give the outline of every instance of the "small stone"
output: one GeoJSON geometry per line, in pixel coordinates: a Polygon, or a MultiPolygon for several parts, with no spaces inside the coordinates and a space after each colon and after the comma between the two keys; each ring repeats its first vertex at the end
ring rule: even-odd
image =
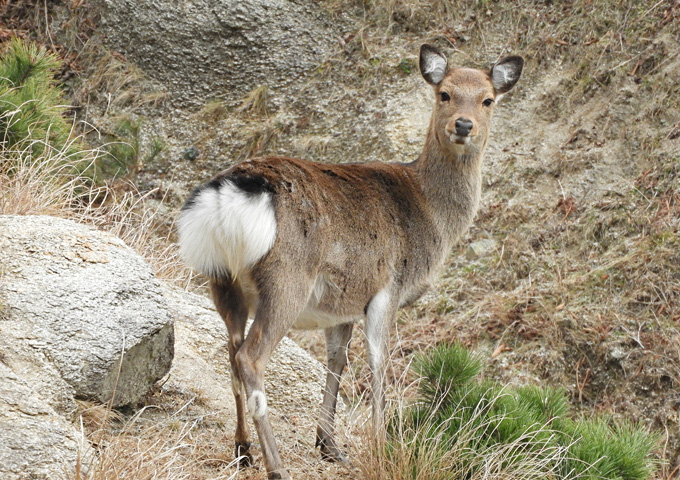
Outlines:
{"type": "Polygon", "coordinates": [[[497,242],[492,239],[483,239],[469,244],[466,250],[466,258],[470,260],[474,260],[487,255],[493,251],[497,248],[497,242]]]}
{"type": "Polygon", "coordinates": [[[199,152],[198,148],[192,145],[185,150],[182,155],[183,159],[190,161],[195,161],[199,154],[199,152]]]}
{"type": "Polygon", "coordinates": [[[609,353],[612,358],[616,360],[620,360],[624,358],[626,354],[625,350],[619,346],[616,346],[611,349],[609,353]]]}

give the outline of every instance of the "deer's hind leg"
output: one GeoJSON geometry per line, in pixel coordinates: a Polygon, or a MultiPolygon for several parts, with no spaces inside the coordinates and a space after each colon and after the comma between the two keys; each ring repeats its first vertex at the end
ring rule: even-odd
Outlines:
{"type": "Polygon", "coordinates": [[[325,329],[328,369],[322,407],[316,434],[316,446],[320,448],[322,459],[333,462],[338,461],[343,462],[347,461],[345,454],[338,448],[335,438],[334,420],[336,409],[338,392],[342,373],[347,363],[348,350],[353,330],[353,323],[347,323],[325,329]]]}
{"type": "Polygon", "coordinates": [[[240,465],[246,467],[252,465],[252,456],[249,452],[251,441],[247,423],[245,403],[245,389],[238,369],[236,365],[236,356],[243,343],[245,336],[245,330],[248,314],[248,307],[240,285],[229,277],[211,281],[210,286],[212,297],[218,311],[226,325],[229,337],[228,344],[232,389],[236,403],[237,421],[235,436],[235,456],[238,460],[240,465]]]}
{"type": "Polygon", "coordinates": [[[268,414],[267,398],[265,393],[264,376],[266,367],[275,348],[297,319],[307,302],[314,283],[303,273],[295,272],[295,267],[285,268],[287,275],[273,278],[268,282],[259,286],[259,301],[254,320],[246,337],[236,356],[236,363],[246,392],[248,412],[255,425],[263,454],[269,479],[282,479],[287,480],[291,478],[281,460],[268,414]]]}

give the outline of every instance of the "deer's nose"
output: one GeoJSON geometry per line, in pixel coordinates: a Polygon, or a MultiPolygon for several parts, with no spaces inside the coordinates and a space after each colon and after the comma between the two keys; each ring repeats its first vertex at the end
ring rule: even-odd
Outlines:
{"type": "Polygon", "coordinates": [[[473,128],[473,123],[471,120],[461,117],[455,121],[455,133],[460,136],[468,136],[473,128]]]}

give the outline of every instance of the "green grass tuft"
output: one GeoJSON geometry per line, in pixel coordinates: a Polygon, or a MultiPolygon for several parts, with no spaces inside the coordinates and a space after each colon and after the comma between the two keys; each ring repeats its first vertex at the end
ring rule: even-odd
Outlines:
{"type": "Polygon", "coordinates": [[[417,357],[414,361],[413,367],[415,372],[427,381],[421,382],[421,390],[424,398],[431,402],[440,401],[444,407],[450,406],[451,396],[455,390],[470,383],[481,371],[481,359],[471,355],[464,347],[457,345],[450,346],[444,345],[432,350],[429,355],[417,357]]]}
{"type": "Polygon", "coordinates": [[[562,467],[563,473],[577,473],[580,478],[588,479],[643,480],[651,478],[655,470],[655,465],[648,457],[649,453],[655,446],[657,439],[635,424],[630,422],[614,422],[611,418],[601,417],[590,420],[582,419],[572,422],[568,422],[565,426],[565,440],[572,442],[569,449],[569,454],[562,467]]]}
{"type": "Polygon", "coordinates": [[[412,406],[392,417],[388,425],[389,440],[384,451],[385,461],[382,465],[399,465],[403,473],[400,478],[421,478],[423,465],[415,460],[421,455],[426,455],[436,477],[444,479],[531,478],[622,480],[642,480],[651,476],[657,467],[649,457],[659,438],[637,425],[601,417],[572,420],[565,392],[561,389],[535,386],[505,387],[495,382],[476,379],[481,371],[481,361],[460,345],[436,347],[432,352],[418,356],[414,361],[414,369],[422,378],[420,385],[421,398],[412,406]],[[403,445],[409,445],[407,457],[403,445]]]}

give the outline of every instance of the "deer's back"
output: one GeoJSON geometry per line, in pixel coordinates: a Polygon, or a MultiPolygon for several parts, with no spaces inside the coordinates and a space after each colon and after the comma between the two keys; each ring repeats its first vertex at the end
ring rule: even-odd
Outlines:
{"type": "MultiPolygon", "coordinates": [[[[442,263],[444,255],[441,234],[436,229],[414,172],[408,165],[378,163],[329,165],[282,157],[263,157],[238,164],[223,172],[195,192],[184,207],[190,213],[202,195],[228,187],[233,192],[240,192],[236,199],[248,198],[256,205],[261,205],[260,199],[267,198],[275,221],[275,232],[269,249],[255,263],[243,266],[243,272],[228,271],[230,275],[241,274],[252,286],[283,271],[303,273],[315,284],[308,311],[309,316],[331,315],[333,324],[345,317],[348,321],[362,315],[369,300],[382,289],[388,288],[406,304],[418,297],[426,287],[434,271],[442,263]]],[[[263,224],[262,229],[252,224],[254,235],[271,235],[268,217],[260,212],[252,214],[246,221],[263,224]]],[[[212,234],[216,242],[227,243],[236,241],[219,234],[212,234]]],[[[298,326],[319,327],[302,319],[298,326]]],[[[216,252],[226,249],[222,246],[211,248],[216,252]]]]}

